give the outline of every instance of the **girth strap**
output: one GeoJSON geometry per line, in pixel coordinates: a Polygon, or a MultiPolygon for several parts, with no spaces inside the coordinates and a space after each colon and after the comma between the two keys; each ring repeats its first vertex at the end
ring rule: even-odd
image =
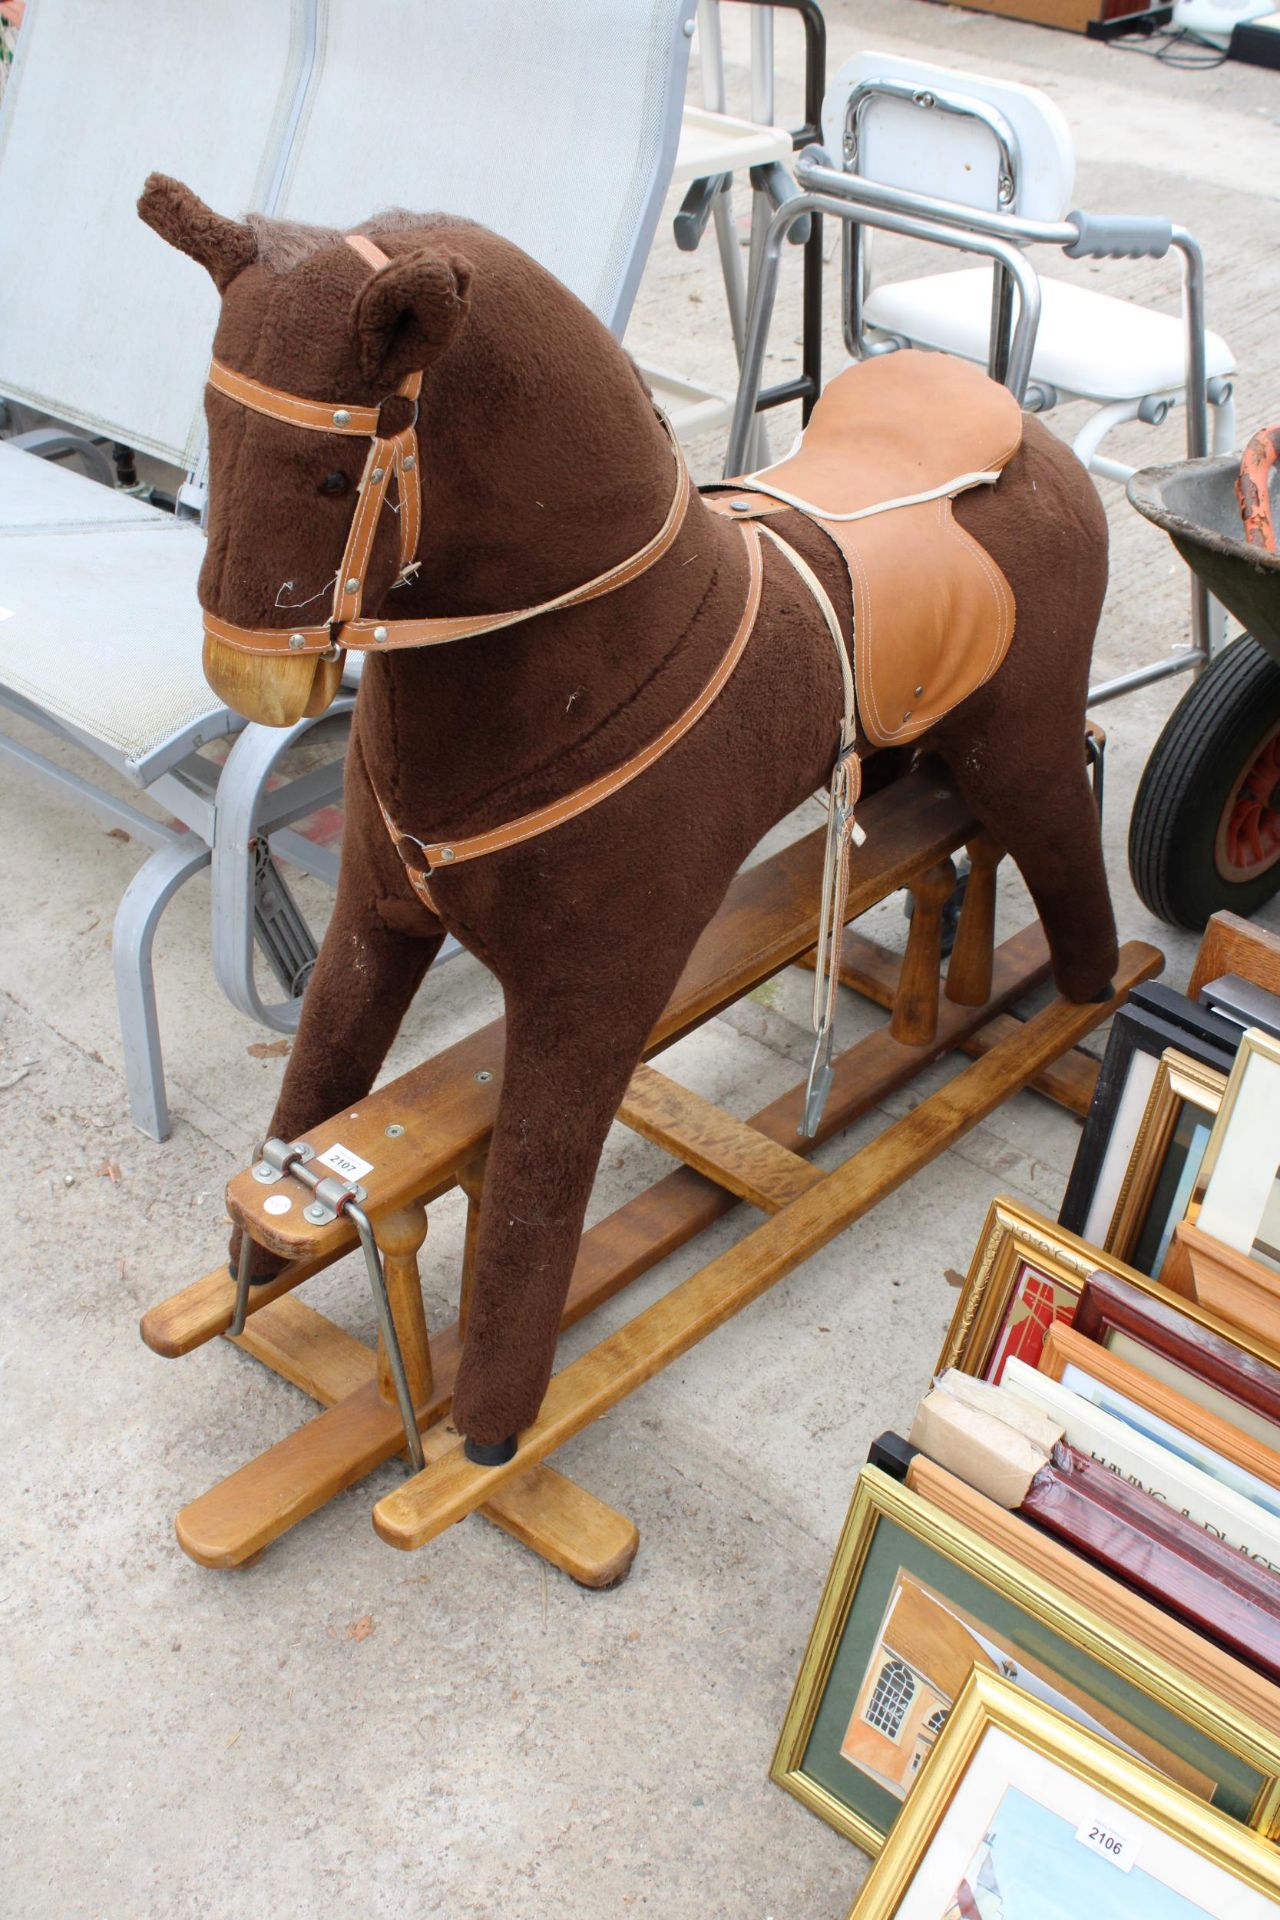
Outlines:
{"type": "Polygon", "coordinates": [[[558,827],[615,794],[646,771],[692,729],[727,685],[750,639],[762,597],[763,571],[759,531],[745,522],[740,528],[748,553],[748,587],[746,604],[731,642],[715,671],[687,708],[645,747],[621,765],[559,799],[489,831],[449,842],[425,843],[397,827],[379,796],[379,804],[389,831],[405,863],[411,883],[428,905],[432,905],[422,867],[412,863],[417,856],[429,872],[503,850],[558,827]]]}
{"type": "Polygon", "coordinates": [[[762,522],[738,522],[757,525],[792,565],[819,609],[833,641],[841,677],[843,705],[840,745],[831,779],[815,959],[812,1017],[814,1039],[801,1132],[810,1138],[816,1134],[833,1077],[833,1059],[840,962],[852,849],[864,843],[865,834],[856,821],[856,807],[861,791],[861,763],[857,753],[854,676],[837,613],[817,573],[793,547],[762,522]]]}

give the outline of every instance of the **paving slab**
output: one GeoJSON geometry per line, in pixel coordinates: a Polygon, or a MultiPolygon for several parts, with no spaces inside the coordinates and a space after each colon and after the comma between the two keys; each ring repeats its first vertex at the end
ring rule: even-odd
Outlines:
{"type": "MultiPolygon", "coordinates": [[[[408,1558],[377,1542],[368,1510],[399,1472],[388,1465],[234,1576],[206,1573],[184,1560],[171,1531],[176,1508],[305,1417],[304,1397],[223,1344],[167,1364],[138,1342],[138,1313],[213,1264],[225,1234],[222,1188],[266,1123],[284,1061],[266,1035],[221,1000],[208,963],[208,879],[198,876],[167,912],[157,946],[157,976],[176,1131],[162,1148],[131,1130],[124,1111],[108,942],[116,901],[145,853],[0,765],[0,879],[9,908],[0,949],[0,1106],[5,1128],[3,1278],[10,1327],[0,1412],[10,1464],[1,1588],[0,1769],[8,1835],[1,1908],[17,1920],[379,1920],[385,1915],[764,1920],[841,1920],[866,1867],[860,1853],[767,1782],[767,1766],[858,1465],[878,1428],[905,1419],[927,1380],[954,1298],[946,1270],[964,1268],[990,1198],[1001,1190],[1055,1210],[1078,1137],[1075,1122],[1030,1093],[1012,1101],[911,1184],[562,1452],[563,1468],[637,1521],[643,1542],[631,1579],[612,1594],[585,1595],[477,1518],[408,1558]]],[[[1210,320],[1237,349],[1241,422],[1275,416],[1280,374],[1276,167],[1280,77],[1237,66],[1190,74],[1074,37],[913,0],[828,1],[832,71],[857,48],[915,53],[1045,86],[1063,106],[1078,143],[1080,203],[1169,213],[1201,235],[1208,260],[1210,320]]],[[[810,976],[791,972],[671,1051],[666,1069],[744,1116],[803,1072],[810,976]]],[[[1166,543],[1106,485],[1114,568],[1097,654],[1101,674],[1155,659],[1186,635],[1187,577],[1166,543]]],[[[728,387],[734,377],[713,246],[682,256],[663,227],[628,342],[640,356],[728,387]]],[[[1124,832],[1141,767],[1181,688],[1175,681],[1108,708],[1107,855],[1122,934],[1163,945],[1172,984],[1185,982],[1195,941],[1154,923],[1128,884],[1124,832]]],[[[499,996],[481,967],[464,957],[427,982],[387,1065],[394,1073],[494,1015],[499,996]]],[[[751,1226],[742,1208],[564,1340],[566,1359],[751,1226]]],[[[433,1325],[453,1317],[464,1210],[454,1195],[433,1209],[425,1276],[433,1325]]],[[[616,1128],[601,1163],[593,1219],[636,1191],[667,1164],[657,1150],[616,1128]]],[[[306,1298],[367,1339],[374,1329],[361,1274],[347,1261],[309,1286],[306,1298]]],[[[1176,276],[1146,261],[1099,268],[1096,284],[1176,310],[1176,276]]],[[[788,273],[779,306],[772,372],[798,365],[798,271],[788,273]]],[[[799,118],[801,63],[796,22],[779,21],[780,110],[799,118]]],[[[826,1165],[919,1099],[941,1067],[818,1155],[826,1165]]],[[[1124,458],[1177,458],[1179,424],[1122,435],[1124,458]]],[[[747,9],[725,8],[730,80],[744,107],[747,9]]],[[[906,927],[897,900],[870,916],[869,932],[901,947],[906,927]]],[[[1026,895],[1011,883],[1001,903],[1002,932],[1026,918],[1026,895]]],[[[718,473],[723,435],[693,449],[700,478],[718,473]]],[[[842,1032],[852,1039],[875,1017],[846,999],[842,1032]]],[[[915,271],[918,251],[889,242],[884,266],[915,271]]],[[[323,887],[298,885],[317,925],[328,910],[323,887]]],[[[833,278],[827,365],[841,363],[833,278]]]]}

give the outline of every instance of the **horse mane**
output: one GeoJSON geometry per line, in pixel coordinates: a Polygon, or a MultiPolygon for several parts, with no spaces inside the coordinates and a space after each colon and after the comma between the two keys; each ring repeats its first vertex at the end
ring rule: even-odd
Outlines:
{"type": "MultiPolygon", "coordinates": [[[[285,274],[314,254],[342,243],[345,230],[292,220],[277,219],[252,211],[244,217],[257,242],[256,262],[272,273],[285,274]]],[[[378,212],[347,231],[374,237],[412,230],[433,230],[445,226],[466,226],[467,222],[448,214],[418,214],[402,208],[391,208],[378,212]]]]}

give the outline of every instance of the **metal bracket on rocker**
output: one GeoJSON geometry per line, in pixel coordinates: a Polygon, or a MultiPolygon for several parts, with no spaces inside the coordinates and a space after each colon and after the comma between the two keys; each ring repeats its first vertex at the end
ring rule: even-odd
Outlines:
{"type": "MultiPolygon", "coordinates": [[[[253,1170],[254,1178],[267,1185],[289,1175],[313,1195],[304,1215],[313,1224],[326,1224],[341,1216],[349,1219],[356,1231],[365,1260],[380,1333],[394,1383],[410,1460],[414,1471],[421,1471],[426,1461],[399,1340],[387,1292],[381,1257],[371,1225],[362,1205],[368,1194],[365,1188],[332,1175],[320,1176],[306,1164],[316,1156],[311,1145],[272,1138],[263,1143],[253,1170]]],[[[253,1240],[242,1225],[234,1309],[228,1332],[232,1338],[244,1333],[251,1282],[249,1269],[253,1240]]]]}

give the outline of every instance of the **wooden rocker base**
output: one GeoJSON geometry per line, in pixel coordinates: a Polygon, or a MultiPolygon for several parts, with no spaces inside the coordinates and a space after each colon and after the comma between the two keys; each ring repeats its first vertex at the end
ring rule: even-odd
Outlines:
{"type": "MultiPolygon", "coordinates": [[[[366,1208],[378,1239],[423,1440],[425,1468],[375,1505],[374,1527],[389,1544],[411,1549],[476,1511],[587,1587],[608,1587],[626,1576],[639,1544],[635,1526],[543,1462],[553,1451],[829,1241],[1024,1086],[1035,1085],[1079,1112],[1097,1065],[1072,1049],[1163,962],[1157,949],[1133,942],[1122,953],[1114,1001],[1081,1008],[1056,999],[1023,1023],[1008,1010],[1046,977],[1049,957],[1039,927],[1028,927],[992,951],[997,855],[936,772],[919,771],[869,802],[862,816],[870,838],[855,864],[849,918],[906,884],[917,905],[902,962],[848,930],[841,978],[893,1014],[890,1023],[837,1055],[832,1089],[817,1141],[798,1135],[804,1087],[800,1084],[743,1123],[646,1065],[635,1074],[618,1117],[681,1163],[583,1235],[562,1322],[572,1325],[744,1200],[767,1217],[746,1237],[553,1378],[539,1418],[506,1466],[473,1466],[447,1416],[461,1348],[487,1138],[496,1109],[503,1049],[500,1021],[459,1043],[305,1137],[320,1155],[336,1142],[368,1163],[366,1208]],[[417,1263],[429,1201],[457,1184],[469,1195],[468,1235],[457,1321],[427,1338],[417,1263]],[[978,1054],[973,1063],[830,1174],[804,1157],[951,1049],[978,1054]],[[940,989],[941,911],[950,890],[950,854],[964,845],[971,855],[971,880],[947,978],[940,989]]],[[[344,1219],[307,1224],[295,1182],[261,1185],[246,1171],[227,1190],[231,1215],[292,1264],[250,1297],[250,1318],[235,1343],[318,1401],[323,1411],[185,1507],[175,1523],[183,1550],[205,1567],[242,1567],[273,1540],[406,1447],[384,1357],[293,1297],[294,1288],[352,1248],[355,1234],[344,1219]],[[263,1209],[272,1194],[297,1199],[285,1216],[263,1209]]],[[[697,948],[650,1045],[651,1055],[813,949],[821,831],[739,876],[697,948]]],[[[229,1329],[234,1291],[225,1264],[145,1315],[142,1336],[157,1353],[177,1358],[229,1329]]]]}

